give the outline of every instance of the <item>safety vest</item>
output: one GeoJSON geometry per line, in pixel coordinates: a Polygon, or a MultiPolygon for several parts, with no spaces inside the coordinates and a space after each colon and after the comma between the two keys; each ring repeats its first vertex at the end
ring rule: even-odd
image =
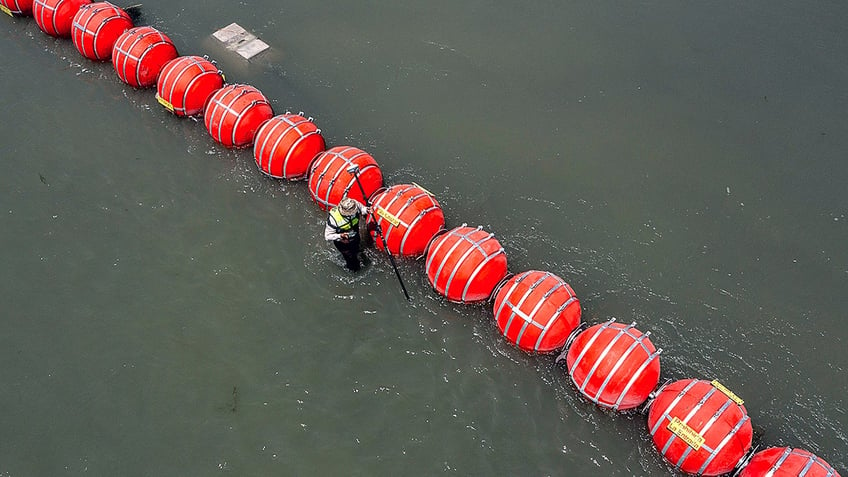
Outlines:
{"type": "Polygon", "coordinates": [[[359,215],[358,213],[351,217],[347,217],[341,214],[337,206],[331,209],[329,214],[328,223],[338,233],[348,232],[357,228],[359,221],[359,215]]]}

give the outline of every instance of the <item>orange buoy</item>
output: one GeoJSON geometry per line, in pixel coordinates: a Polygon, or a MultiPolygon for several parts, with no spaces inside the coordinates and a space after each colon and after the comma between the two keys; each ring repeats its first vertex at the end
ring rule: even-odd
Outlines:
{"type": "Polygon", "coordinates": [[[119,36],[125,31],[133,27],[133,22],[126,12],[108,2],[99,2],[82,5],[73,18],[71,36],[76,49],[85,57],[94,60],[105,60],[111,57],[113,47],[119,36]]]}
{"type": "Polygon", "coordinates": [[[306,118],[299,114],[287,114],[276,116],[262,124],[257,132],[254,147],[254,158],[257,165],[264,174],[274,178],[295,180],[304,178],[307,174],[310,162],[315,158],[317,154],[325,150],[325,142],[320,130],[316,127],[311,118],[306,118]]]}
{"type": "Polygon", "coordinates": [[[253,143],[256,132],[262,123],[273,116],[273,110],[265,96],[255,87],[242,84],[232,84],[223,87],[212,94],[204,111],[204,121],[207,129],[213,139],[226,147],[246,147],[253,143]]]}
{"type": "Polygon", "coordinates": [[[192,116],[201,114],[207,101],[212,94],[224,86],[224,78],[213,62],[198,56],[181,56],[168,61],[162,68],[157,80],[157,87],[156,100],[169,111],[178,116],[192,116]]]}
{"type": "Polygon", "coordinates": [[[751,459],[738,475],[742,477],[795,477],[799,476],[810,477],[839,477],[839,475],[827,462],[806,450],[796,449],[785,447],[780,448],[772,447],[753,455],[751,459]]]}
{"type": "Polygon", "coordinates": [[[157,77],[165,64],[178,56],[177,50],[170,38],[154,28],[147,26],[141,26],[127,30],[119,36],[114,45],[112,52],[112,63],[117,74],[122,81],[136,88],[143,88],[151,86],[156,83],[157,77]]]}
{"type": "Polygon", "coordinates": [[[564,346],[570,334],[580,323],[581,311],[580,303],[571,287],[559,277],[549,272],[535,271],[527,271],[513,277],[501,286],[495,295],[494,314],[498,327],[507,340],[525,351],[544,353],[554,351],[564,346]]]}
{"type": "Polygon", "coordinates": [[[731,472],[740,462],[752,444],[752,425],[742,400],[718,382],[692,379],[687,379],[674,382],[661,389],[651,405],[648,420],[648,428],[656,447],[670,464],[689,474],[715,476],[731,472]]]}
{"type": "Polygon", "coordinates": [[[578,335],[567,351],[565,360],[570,377],[582,395],[598,405],[615,410],[625,410],[637,407],[644,403],[659,382],[660,372],[659,356],[662,350],[656,349],[649,339],[650,332],[643,333],[635,328],[635,322],[627,326],[612,319],[604,323],[592,326],[578,335]]]}
{"type": "Polygon", "coordinates": [[[309,167],[308,184],[311,196],[322,210],[328,210],[337,205],[341,199],[347,196],[364,203],[382,186],[383,178],[381,170],[372,156],[363,150],[352,146],[338,146],[321,153],[316,156],[309,167]],[[350,171],[354,168],[358,169],[358,178],[363,190],[357,184],[355,175],[350,171]]]}
{"type": "MultiPolygon", "coordinates": [[[[422,255],[431,239],[444,228],[445,222],[443,211],[433,195],[416,184],[403,184],[392,186],[375,194],[372,201],[373,211],[369,219],[378,223],[385,238],[387,247],[392,254],[404,256],[418,256],[422,255]]],[[[383,243],[376,234],[376,230],[371,231],[378,249],[384,249],[383,243]]]]}
{"type": "Polygon", "coordinates": [[[429,245],[425,267],[429,281],[436,291],[443,295],[450,301],[468,303],[483,301],[489,298],[496,286],[507,275],[507,260],[504,250],[491,233],[483,231],[480,227],[476,228],[461,226],[435,237],[429,245]]]}
{"type": "Polygon", "coordinates": [[[32,14],[33,10],[33,0],[0,0],[0,11],[2,11],[10,16],[15,15],[27,16],[32,14]]]}
{"type": "Polygon", "coordinates": [[[32,13],[35,19],[37,26],[44,32],[49,35],[57,37],[66,37],[70,36],[73,18],[82,5],[92,3],[92,0],[35,0],[32,4],[32,13]]]}

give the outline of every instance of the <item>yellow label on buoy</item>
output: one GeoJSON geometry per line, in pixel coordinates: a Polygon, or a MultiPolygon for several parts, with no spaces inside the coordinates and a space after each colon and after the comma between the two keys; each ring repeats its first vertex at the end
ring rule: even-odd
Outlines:
{"type": "Polygon", "coordinates": [[[726,395],[730,399],[740,406],[743,405],[744,401],[718,381],[716,380],[711,381],[711,385],[726,395]]]}
{"type": "Polygon", "coordinates": [[[420,189],[429,195],[435,197],[432,193],[418,184],[414,182],[411,184],[420,189]]]}
{"type": "Polygon", "coordinates": [[[157,94],[156,93],[156,98],[159,103],[171,112],[173,113],[174,111],[174,106],[169,102],[157,94]]]}
{"type": "Polygon", "coordinates": [[[381,207],[377,206],[376,209],[377,216],[378,215],[386,220],[396,227],[400,225],[400,220],[394,215],[390,213],[381,207]]]}
{"type": "Polygon", "coordinates": [[[698,451],[705,441],[705,438],[693,429],[676,417],[674,417],[668,425],[667,429],[676,435],[694,450],[698,451]]]}
{"type": "Polygon", "coordinates": [[[10,16],[13,16],[11,10],[4,5],[2,4],[0,4],[0,10],[1,10],[5,13],[10,16]]]}

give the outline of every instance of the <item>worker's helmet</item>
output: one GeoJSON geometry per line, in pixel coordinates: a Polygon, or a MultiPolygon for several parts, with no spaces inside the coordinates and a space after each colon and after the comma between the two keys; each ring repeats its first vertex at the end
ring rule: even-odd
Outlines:
{"type": "Polygon", "coordinates": [[[339,209],[340,213],[344,216],[350,217],[356,215],[358,211],[357,203],[352,199],[346,197],[340,201],[339,205],[339,209]]]}

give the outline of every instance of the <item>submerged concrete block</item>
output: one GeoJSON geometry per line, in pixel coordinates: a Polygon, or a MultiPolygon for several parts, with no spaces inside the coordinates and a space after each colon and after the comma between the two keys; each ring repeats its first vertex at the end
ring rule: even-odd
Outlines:
{"type": "Polygon", "coordinates": [[[270,46],[248,31],[236,23],[231,24],[214,32],[212,36],[222,43],[225,48],[238,54],[244,58],[249,59],[270,48],[270,46]]]}

